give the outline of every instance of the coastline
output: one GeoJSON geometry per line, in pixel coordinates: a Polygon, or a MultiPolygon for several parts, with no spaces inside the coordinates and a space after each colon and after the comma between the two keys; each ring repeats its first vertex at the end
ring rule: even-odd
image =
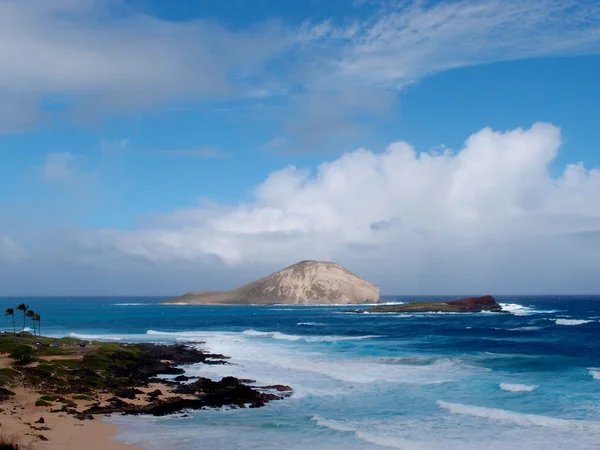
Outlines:
{"type": "Polygon", "coordinates": [[[273,400],[280,400],[290,395],[291,388],[283,385],[254,386],[254,380],[242,380],[229,376],[217,381],[206,378],[186,376],[184,367],[191,364],[226,365],[228,357],[218,354],[210,354],[184,344],[118,343],[94,342],[85,343],[71,338],[57,338],[22,336],[2,333],[0,337],[0,349],[11,349],[10,354],[0,351],[0,435],[5,441],[20,445],[19,450],[71,449],[102,450],[132,450],[140,448],[113,440],[119,429],[117,425],[106,422],[101,419],[114,414],[160,416],[191,410],[217,408],[228,406],[233,408],[260,407],[273,400]],[[160,375],[172,375],[174,379],[164,379],[160,375]]]}

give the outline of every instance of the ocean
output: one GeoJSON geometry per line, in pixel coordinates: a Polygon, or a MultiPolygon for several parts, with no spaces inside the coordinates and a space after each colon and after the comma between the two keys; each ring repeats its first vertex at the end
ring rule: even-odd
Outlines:
{"type": "MultiPolygon", "coordinates": [[[[229,375],[257,380],[260,384],[287,384],[295,390],[293,396],[258,409],[233,409],[194,411],[186,417],[115,417],[107,419],[121,426],[117,439],[149,450],[232,449],[533,449],[600,449],[600,296],[547,297],[495,297],[511,314],[480,313],[476,314],[346,314],[347,306],[206,306],[160,305],[160,298],[26,298],[0,299],[0,308],[14,307],[23,300],[41,316],[42,335],[121,341],[179,342],[202,341],[201,347],[230,356],[232,365],[222,366],[193,365],[187,368],[187,374],[218,378],[229,375]]],[[[423,298],[387,297],[382,302],[407,302],[423,298]]],[[[6,316],[1,329],[12,330],[12,324],[6,316]]]]}

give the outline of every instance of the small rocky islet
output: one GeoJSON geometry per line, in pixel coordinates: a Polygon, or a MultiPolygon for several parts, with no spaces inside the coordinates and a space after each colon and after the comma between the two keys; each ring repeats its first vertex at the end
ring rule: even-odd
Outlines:
{"type": "Polygon", "coordinates": [[[490,295],[474,297],[456,300],[444,301],[431,301],[415,302],[403,304],[391,304],[379,305],[365,309],[353,310],[347,312],[362,313],[413,313],[436,312],[463,313],[475,313],[484,311],[501,313],[505,312],[500,304],[490,295]]]}

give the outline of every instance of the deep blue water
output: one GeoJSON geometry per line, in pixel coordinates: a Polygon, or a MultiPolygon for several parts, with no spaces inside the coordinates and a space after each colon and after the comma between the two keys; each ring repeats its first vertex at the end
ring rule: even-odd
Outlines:
{"type": "MultiPolygon", "coordinates": [[[[600,297],[496,297],[512,314],[345,314],[347,307],[235,306],[203,306],[159,305],[159,298],[50,298],[0,299],[0,308],[12,307],[23,300],[42,316],[42,334],[59,336],[72,335],[92,339],[165,342],[182,341],[203,341],[206,349],[231,356],[232,366],[191,366],[188,373],[218,378],[227,375],[255,379],[262,384],[287,384],[295,388],[293,397],[261,408],[194,412],[187,418],[112,418],[123,426],[117,438],[150,449],[337,449],[480,449],[526,448],[531,449],[600,449],[600,297]]],[[[411,301],[417,298],[397,297],[381,301],[411,301]]],[[[2,328],[8,330],[12,326],[6,318],[2,328]]]]}

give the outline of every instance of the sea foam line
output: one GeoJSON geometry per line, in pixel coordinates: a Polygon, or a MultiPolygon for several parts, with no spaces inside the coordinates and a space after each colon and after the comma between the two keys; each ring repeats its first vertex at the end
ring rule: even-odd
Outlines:
{"type": "Polygon", "coordinates": [[[596,322],[593,320],[588,320],[568,319],[554,319],[555,323],[558,325],[570,326],[574,326],[586,324],[596,322]]]}
{"type": "Polygon", "coordinates": [[[500,409],[467,405],[447,402],[442,400],[437,401],[438,406],[455,414],[467,415],[474,417],[490,419],[513,423],[522,426],[532,426],[547,427],[565,430],[574,430],[597,433],[600,433],[600,423],[591,421],[563,419],[531,414],[524,414],[500,409]]]}
{"type": "Polygon", "coordinates": [[[361,440],[378,446],[392,448],[402,450],[415,450],[422,447],[414,445],[415,443],[404,440],[394,436],[386,437],[379,434],[367,433],[350,424],[346,424],[333,420],[324,418],[317,414],[310,419],[315,422],[317,426],[327,428],[335,431],[354,434],[356,438],[361,440]]]}
{"type": "Polygon", "coordinates": [[[530,392],[534,390],[539,386],[535,385],[515,384],[504,383],[500,383],[500,388],[505,391],[514,392],[530,392]]]}

